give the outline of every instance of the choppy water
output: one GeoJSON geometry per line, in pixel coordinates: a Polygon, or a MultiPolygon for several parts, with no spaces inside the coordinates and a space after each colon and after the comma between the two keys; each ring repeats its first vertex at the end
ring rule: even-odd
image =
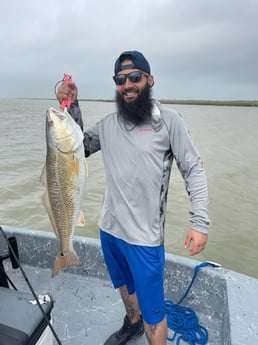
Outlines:
{"type": "MultiPolygon", "coordinates": [[[[244,273],[258,278],[258,166],[258,108],[175,105],[169,105],[181,112],[191,130],[193,138],[205,162],[209,188],[209,214],[211,221],[208,245],[203,253],[194,257],[198,260],[209,260],[221,263],[224,267],[244,273]]],[[[0,224],[42,230],[53,231],[41,200],[44,189],[39,180],[45,157],[45,111],[50,106],[57,106],[56,101],[42,100],[1,100],[0,101],[0,160],[1,164],[0,175],[0,224]]],[[[184,187],[183,181],[175,167],[171,176],[166,225],[166,251],[188,257],[188,250],[184,250],[184,239],[189,226],[188,220],[189,202],[184,187]]],[[[87,190],[83,207],[87,222],[86,228],[76,228],[76,235],[98,238],[97,220],[105,186],[105,177],[100,152],[88,159],[89,175],[87,182],[87,190]]],[[[90,102],[80,102],[86,127],[114,109],[114,103],[90,102]]]]}

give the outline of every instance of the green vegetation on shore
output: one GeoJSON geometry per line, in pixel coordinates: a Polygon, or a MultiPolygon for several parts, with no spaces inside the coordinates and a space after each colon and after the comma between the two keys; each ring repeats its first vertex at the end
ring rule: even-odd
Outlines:
{"type": "MultiPolygon", "coordinates": [[[[206,100],[177,100],[163,99],[158,100],[163,104],[175,104],[196,105],[204,105],[223,106],[249,106],[258,107],[258,100],[206,100]]],[[[88,101],[107,102],[114,102],[114,100],[106,99],[79,99],[82,101],[88,101]]]]}
{"type": "Polygon", "coordinates": [[[227,100],[229,101],[223,100],[160,100],[161,103],[168,104],[180,104],[199,105],[205,105],[224,106],[252,106],[257,107],[258,105],[258,100],[227,100]]]}
{"type": "MultiPolygon", "coordinates": [[[[163,104],[167,104],[198,105],[202,105],[221,106],[233,106],[254,107],[258,107],[258,100],[183,100],[163,99],[159,99],[159,101],[163,104]]],[[[84,98],[82,98],[78,100],[80,101],[84,101],[103,102],[113,102],[116,100],[112,99],[102,99],[92,98],[88,99],[84,98]]],[[[22,99],[41,100],[56,100],[52,98],[25,98],[21,97],[16,99],[22,99]]]]}

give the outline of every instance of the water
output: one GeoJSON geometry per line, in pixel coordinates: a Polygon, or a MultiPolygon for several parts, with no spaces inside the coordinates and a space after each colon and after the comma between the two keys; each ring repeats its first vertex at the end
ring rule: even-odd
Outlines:
{"type": "MultiPolygon", "coordinates": [[[[193,139],[198,148],[205,163],[209,187],[209,213],[211,224],[208,243],[205,250],[193,258],[200,261],[207,260],[218,262],[227,268],[258,278],[258,267],[257,263],[258,253],[258,180],[257,176],[258,160],[258,142],[257,138],[258,128],[258,108],[175,105],[168,105],[181,112],[191,130],[193,139]]],[[[0,101],[0,159],[1,165],[0,176],[1,180],[0,191],[0,224],[49,231],[53,231],[45,210],[41,202],[44,187],[40,184],[39,179],[45,158],[45,111],[50,106],[57,106],[56,101],[44,100],[1,100],[0,101]]],[[[184,183],[175,166],[171,178],[167,209],[165,245],[168,252],[188,257],[188,250],[184,249],[185,236],[189,226],[189,201],[184,188],[184,183]]],[[[99,238],[97,222],[105,185],[105,176],[102,163],[101,154],[97,153],[88,159],[89,175],[83,208],[87,221],[86,228],[76,228],[76,235],[99,238]]],[[[81,102],[85,125],[88,126],[115,108],[114,103],[90,102],[81,102]]]]}

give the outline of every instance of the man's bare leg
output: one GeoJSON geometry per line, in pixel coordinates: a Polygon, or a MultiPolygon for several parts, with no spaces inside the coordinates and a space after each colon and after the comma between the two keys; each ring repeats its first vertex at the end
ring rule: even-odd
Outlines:
{"type": "Polygon", "coordinates": [[[124,320],[123,326],[117,331],[112,334],[105,342],[104,345],[124,345],[132,339],[139,337],[144,333],[144,327],[142,318],[140,314],[136,293],[129,295],[126,285],[119,288],[126,312],[126,316],[124,320]]]}
{"type": "MultiPolygon", "coordinates": [[[[167,343],[168,330],[166,317],[161,322],[155,325],[150,325],[144,322],[144,326],[147,339],[150,345],[166,345],[167,343]]],[[[127,288],[124,284],[124,286],[120,287],[120,294],[125,306],[126,311],[129,321],[133,324],[139,321],[140,315],[139,307],[137,298],[136,293],[129,295],[127,288]]]]}
{"type": "Polygon", "coordinates": [[[165,345],[167,344],[167,340],[168,332],[167,321],[165,317],[161,322],[155,325],[150,325],[145,322],[144,323],[145,333],[149,344],[152,345],[165,345]]]}
{"type": "Polygon", "coordinates": [[[131,324],[133,324],[139,321],[140,317],[140,314],[138,302],[137,298],[136,293],[130,294],[132,295],[129,294],[126,286],[124,285],[119,288],[120,294],[124,304],[127,316],[131,324]]]}

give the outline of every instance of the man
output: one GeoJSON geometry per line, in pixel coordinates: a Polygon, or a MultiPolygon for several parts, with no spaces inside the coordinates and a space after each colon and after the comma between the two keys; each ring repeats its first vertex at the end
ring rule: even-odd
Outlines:
{"type": "MultiPolygon", "coordinates": [[[[166,205],[169,180],[173,160],[174,158],[184,179],[191,203],[191,227],[186,237],[185,248],[191,247],[190,256],[199,253],[206,245],[209,222],[207,208],[208,198],[206,177],[202,162],[182,118],[176,111],[165,109],[158,101],[151,99],[151,89],[154,84],[154,78],[151,72],[149,63],[141,53],[136,51],[129,51],[121,54],[115,62],[113,79],[116,85],[116,97],[117,111],[105,117],[84,133],[85,157],[101,149],[106,175],[106,190],[99,221],[101,243],[106,264],[114,287],[119,289],[126,310],[123,326],[106,340],[105,345],[124,345],[130,340],[145,333],[150,345],[165,345],[167,337],[167,324],[165,314],[163,279],[164,275],[164,230],[166,205]]],[[[75,120],[84,128],[77,98],[78,91],[75,83],[63,83],[56,94],[60,102],[65,98],[71,98],[73,102],[70,111],[75,120]]]]}

